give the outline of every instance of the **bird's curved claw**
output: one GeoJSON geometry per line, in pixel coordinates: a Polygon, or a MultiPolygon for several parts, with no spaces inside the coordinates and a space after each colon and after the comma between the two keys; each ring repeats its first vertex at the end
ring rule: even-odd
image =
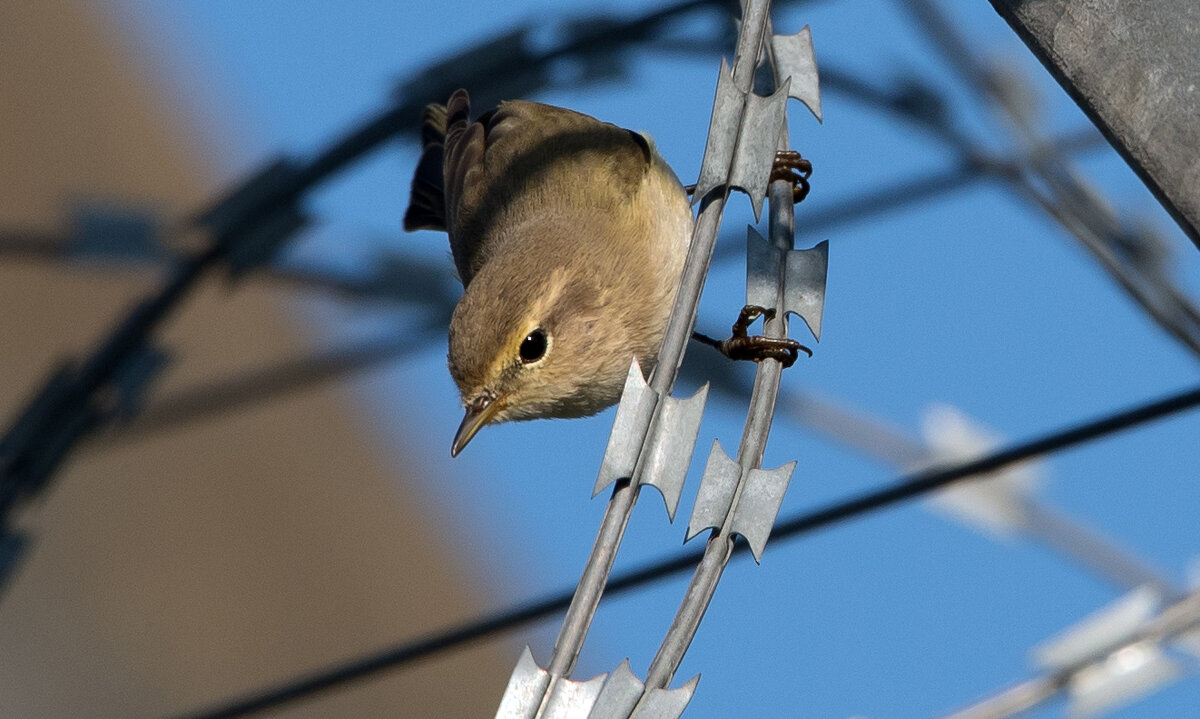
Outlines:
{"type": "Polygon", "coordinates": [[[775,317],[775,310],[747,304],[739,314],[738,320],[733,324],[731,337],[723,340],[717,340],[697,332],[693,332],[693,339],[714,347],[728,358],[736,361],[745,360],[760,362],[766,359],[777,360],[785,369],[793,365],[802,350],[811,357],[813,353],[809,348],[790,338],[774,338],[758,335],[750,336],[747,331],[749,327],[758,317],[762,316],[769,320],[775,317]]]}
{"type": "Polygon", "coordinates": [[[770,176],[770,182],[781,181],[787,181],[793,185],[793,203],[796,204],[804,200],[810,190],[809,178],[813,169],[810,161],[802,157],[798,151],[792,150],[777,151],[775,157],[770,176]]]}

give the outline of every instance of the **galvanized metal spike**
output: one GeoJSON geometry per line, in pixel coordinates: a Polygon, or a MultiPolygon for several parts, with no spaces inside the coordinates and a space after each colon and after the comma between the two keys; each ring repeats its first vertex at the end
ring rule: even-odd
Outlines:
{"type": "Polygon", "coordinates": [[[593,493],[593,497],[618,479],[630,478],[636,483],[654,486],[662,494],[668,515],[672,522],[679,502],[703,414],[708,388],[707,383],[691,397],[683,399],[668,396],[657,402],[658,396],[645,380],[635,358],[631,365],[593,493]]]}
{"type": "Polygon", "coordinates": [[[718,440],[714,440],[701,481],[685,537],[685,542],[707,529],[719,529],[728,515],[741,473],[739,464],[727,454],[718,440]]]}
{"type": "Polygon", "coordinates": [[[819,122],[823,121],[822,116],[818,74],[810,27],[806,26],[794,35],[773,35],[770,39],[774,54],[776,69],[776,77],[791,80],[789,96],[801,102],[809,109],[819,122]]]}
{"type": "Polygon", "coordinates": [[[713,112],[700,174],[693,196],[693,203],[715,188],[727,184],[746,193],[750,197],[756,220],[760,215],[768,184],[780,129],[784,120],[789,83],[785,82],[768,98],[737,89],[728,65],[723,58],[719,74],[713,112]]]}
{"type": "Polygon", "coordinates": [[[706,529],[718,529],[728,522],[730,534],[739,534],[747,541],[756,560],[761,562],[761,557],[796,464],[795,460],[774,470],[750,469],[743,478],[741,467],[715,439],[712,446],[686,535],[685,542],[706,529]],[[735,507],[733,502],[740,481],[742,488],[735,507]]]}
{"type": "Polygon", "coordinates": [[[550,694],[537,717],[539,719],[576,719],[587,716],[593,707],[606,679],[607,674],[602,674],[585,681],[575,681],[560,677],[555,681],[550,694]]]}
{"type": "Polygon", "coordinates": [[[753,227],[749,227],[747,234],[747,304],[775,309],[800,316],[805,322],[816,339],[820,340],[828,261],[828,240],[806,250],[791,250],[785,254],[762,237],[753,227]],[[784,264],[782,293],[779,286],[780,263],[784,264]]]}
{"type": "Polygon", "coordinates": [[[814,337],[819,341],[820,337],[826,288],[828,261],[828,241],[826,240],[809,249],[789,251],[786,258],[783,312],[800,316],[808,326],[814,337]]]}
{"type": "Polygon", "coordinates": [[[743,191],[750,197],[756,221],[760,218],[762,205],[765,199],[773,163],[779,140],[779,133],[786,116],[786,104],[789,83],[785,81],[771,96],[763,97],[752,93],[747,95],[741,130],[737,138],[737,144],[729,174],[730,186],[743,191]]]}
{"type": "Polygon", "coordinates": [[[779,288],[780,268],[783,252],[761,236],[753,226],[747,226],[747,261],[746,304],[776,310],[779,302],[779,288]]]}
{"type": "Polygon", "coordinates": [[[659,417],[651,428],[639,473],[633,480],[641,484],[655,486],[663,496],[669,520],[673,521],[698,435],[709,386],[706,382],[692,397],[685,399],[666,397],[660,404],[659,417]]]}
{"type": "Polygon", "coordinates": [[[696,675],[681,687],[672,690],[657,688],[650,690],[641,704],[629,719],[679,719],[683,713],[694,694],[700,675],[696,675]]]}
{"type": "Polygon", "coordinates": [[[758,468],[752,469],[747,473],[730,525],[730,532],[741,535],[747,542],[756,561],[761,562],[763,552],[797,462],[793,461],[775,469],[767,470],[758,468]]]}
{"type": "Polygon", "coordinates": [[[541,668],[533,658],[530,648],[526,646],[510,678],[495,719],[575,719],[586,716],[595,703],[608,675],[602,674],[585,681],[575,681],[561,677],[556,679],[546,670],[541,668]],[[546,696],[548,688],[551,693],[546,696]]]}
{"type": "Polygon", "coordinates": [[[656,688],[646,691],[644,683],[633,674],[627,658],[606,679],[590,712],[586,715],[587,719],[679,719],[693,695],[699,680],[698,674],[682,686],[673,690],[656,688]]]}
{"type": "Polygon", "coordinates": [[[541,668],[533,657],[530,647],[526,646],[511,676],[496,715],[496,719],[522,719],[535,716],[540,706],[551,679],[549,672],[541,668]]]}
{"type": "Polygon", "coordinates": [[[597,697],[591,712],[587,715],[587,719],[627,719],[635,708],[644,691],[644,683],[635,676],[630,667],[628,659],[625,659],[607,678],[597,697]]]}
{"type": "Polygon", "coordinates": [[[735,85],[731,70],[726,60],[722,57],[706,146],[702,161],[702,166],[692,198],[693,203],[704,197],[715,188],[724,185],[728,180],[730,167],[737,141],[737,127],[746,96],[735,85]]]}
{"type": "Polygon", "coordinates": [[[630,439],[645,437],[653,417],[657,394],[647,383],[635,358],[631,364],[605,452],[593,492],[593,497],[618,479],[632,477],[641,448],[641,444],[630,439]]]}

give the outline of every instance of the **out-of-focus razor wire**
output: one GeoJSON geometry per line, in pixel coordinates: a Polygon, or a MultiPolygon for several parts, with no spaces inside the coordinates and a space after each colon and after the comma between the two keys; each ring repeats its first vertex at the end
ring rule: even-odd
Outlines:
{"type": "Polygon", "coordinates": [[[1158,690],[1180,678],[1186,672],[1183,663],[1173,655],[1187,655],[1193,663],[1200,657],[1200,589],[1195,589],[1163,605],[1164,596],[1157,590],[1148,586],[1137,589],[1033,650],[1033,660],[1045,670],[1045,674],[1017,684],[944,717],[948,719],[1003,719],[1025,713],[1065,694],[1068,702],[1068,717],[1077,718],[1097,716],[1158,690]]]}
{"type": "MultiPolygon", "coordinates": [[[[778,542],[806,535],[820,529],[939,490],[966,479],[982,480],[987,475],[1035,458],[1077,446],[1200,406],[1200,387],[1195,387],[1112,414],[1080,422],[969,460],[933,467],[898,478],[883,488],[779,520],[771,536],[778,542]]],[[[568,589],[374,654],[336,665],[207,710],[185,715],[186,719],[230,719],[277,707],[432,655],[534,621],[549,618],[567,607],[575,593],[568,589]]],[[[692,550],[615,575],[608,583],[605,594],[610,597],[695,568],[705,550],[692,550]]],[[[733,554],[742,555],[751,552],[748,544],[737,544],[733,554]]]]}

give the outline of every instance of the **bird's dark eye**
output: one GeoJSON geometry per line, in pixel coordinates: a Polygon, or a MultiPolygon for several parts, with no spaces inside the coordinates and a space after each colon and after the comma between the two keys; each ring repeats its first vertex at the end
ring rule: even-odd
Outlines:
{"type": "Polygon", "coordinates": [[[539,328],[534,330],[528,335],[524,339],[520,345],[518,350],[521,361],[526,364],[532,363],[539,360],[544,356],[548,346],[547,336],[544,330],[539,328]]]}

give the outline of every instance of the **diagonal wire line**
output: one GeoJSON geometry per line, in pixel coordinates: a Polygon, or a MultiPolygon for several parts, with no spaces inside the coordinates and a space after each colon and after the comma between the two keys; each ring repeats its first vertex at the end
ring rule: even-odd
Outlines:
{"type": "MultiPolygon", "coordinates": [[[[775,541],[796,537],[881,508],[925,494],[969,477],[990,473],[1007,466],[1072,447],[1200,406],[1200,386],[1019,443],[975,460],[907,475],[883,488],[778,522],[770,538],[775,541]]],[[[185,715],[184,719],[225,719],[246,715],[294,701],[353,680],[357,680],[505,630],[552,616],[568,607],[574,590],[567,590],[515,608],[505,610],[376,654],[335,666],[212,709],[185,715]]],[[[607,583],[606,596],[611,597],[669,576],[691,570],[704,553],[695,549],[615,576],[607,583]]],[[[737,544],[735,555],[750,551],[745,543],[737,544]]]]}

